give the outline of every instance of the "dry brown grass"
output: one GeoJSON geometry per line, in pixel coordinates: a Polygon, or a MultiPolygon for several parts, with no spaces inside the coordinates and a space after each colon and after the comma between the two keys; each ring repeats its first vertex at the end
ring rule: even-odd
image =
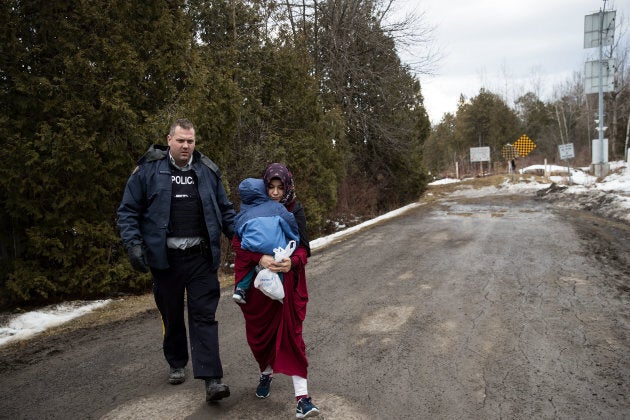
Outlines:
{"type": "Polygon", "coordinates": [[[422,198],[424,200],[435,200],[463,188],[472,188],[477,189],[490,186],[498,187],[507,180],[509,179],[509,176],[504,175],[492,175],[483,177],[479,177],[462,180],[463,181],[448,184],[434,185],[429,186],[422,198]]]}

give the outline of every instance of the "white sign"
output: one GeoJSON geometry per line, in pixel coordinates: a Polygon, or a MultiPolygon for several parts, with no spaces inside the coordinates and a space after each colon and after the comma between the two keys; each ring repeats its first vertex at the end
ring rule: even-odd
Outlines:
{"type": "Polygon", "coordinates": [[[568,143],[566,144],[562,144],[558,146],[559,150],[560,157],[563,161],[564,160],[576,157],[575,156],[573,143],[568,143]]]}
{"type": "Polygon", "coordinates": [[[474,148],[470,148],[470,161],[473,162],[477,162],[490,161],[490,147],[476,147],[474,148]]]}
{"type": "Polygon", "coordinates": [[[601,84],[603,92],[610,92],[614,90],[614,82],[615,62],[614,58],[601,61],[589,61],[585,63],[585,94],[597,93],[599,92],[600,80],[600,72],[601,74],[601,84]]]}
{"type": "Polygon", "coordinates": [[[600,11],[600,12],[585,16],[584,33],[584,49],[599,47],[600,45],[604,46],[613,44],[615,24],[616,11],[608,11],[604,12],[600,11]]]}

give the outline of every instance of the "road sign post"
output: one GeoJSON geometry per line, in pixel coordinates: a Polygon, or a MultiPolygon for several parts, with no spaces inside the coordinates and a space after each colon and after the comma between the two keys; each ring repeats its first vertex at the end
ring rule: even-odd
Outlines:
{"type": "MultiPolygon", "coordinates": [[[[609,166],[607,163],[607,150],[604,150],[603,125],[604,104],[603,97],[604,91],[611,91],[614,87],[614,81],[611,76],[614,72],[609,70],[610,64],[609,60],[604,60],[603,53],[603,47],[607,45],[614,45],[615,20],[616,16],[616,11],[605,11],[606,0],[604,0],[604,7],[597,13],[585,16],[584,35],[584,48],[598,48],[599,56],[596,66],[590,72],[591,78],[596,72],[599,115],[599,125],[598,129],[599,133],[598,144],[600,151],[597,155],[599,159],[595,161],[595,151],[593,151],[593,158],[592,167],[595,175],[599,177],[607,174],[609,166]]],[[[590,68],[587,62],[587,71],[590,68]]]]}
{"type": "Polygon", "coordinates": [[[568,175],[569,185],[572,185],[572,181],[570,168],[570,164],[569,160],[575,156],[573,143],[568,143],[566,144],[562,144],[558,146],[561,159],[566,160],[567,164],[568,175]]]}

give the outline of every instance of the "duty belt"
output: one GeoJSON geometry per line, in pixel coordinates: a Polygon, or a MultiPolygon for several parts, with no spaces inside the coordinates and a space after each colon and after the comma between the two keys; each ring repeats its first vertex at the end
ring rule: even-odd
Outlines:
{"type": "Polygon", "coordinates": [[[201,243],[201,244],[187,248],[183,249],[175,248],[176,249],[171,248],[167,248],[167,252],[168,256],[175,257],[183,257],[195,255],[203,254],[206,247],[205,243],[201,243]]]}

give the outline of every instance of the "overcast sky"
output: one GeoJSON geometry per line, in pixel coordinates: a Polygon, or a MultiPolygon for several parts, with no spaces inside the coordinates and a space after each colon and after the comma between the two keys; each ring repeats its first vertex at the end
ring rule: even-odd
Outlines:
{"type": "MultiPolygon", "coordinates": [[[[570,79],[575,71],[584,72],[584,62],[595,57],[596,49],[584,49],[584,16],[600,11],[604,4],[602,0],[395,0],[396,13],[413,12],[418,15],[424,14],[423,21],[435,28],[433,32],[434,44],[444,56],[435,68],[435,76],[420,75],[426,108],[433,123],[439,122],[445,112],[455,112],[460,93],[469,98],[476,96],[483,87],[507,98],[509,105],[517,97],[528,91],[535,91],[544,100],[551,99],[555,86],[570,79]]],[[[622,38],[627,42],[629,37],[630,0],[608,0],[606,4],[606,10],[617,10],[617,26],[625,26],[626,35],[622,38]]],[[[404,62],[414,62],[414,52],[399,51],[404,62]]]]}

